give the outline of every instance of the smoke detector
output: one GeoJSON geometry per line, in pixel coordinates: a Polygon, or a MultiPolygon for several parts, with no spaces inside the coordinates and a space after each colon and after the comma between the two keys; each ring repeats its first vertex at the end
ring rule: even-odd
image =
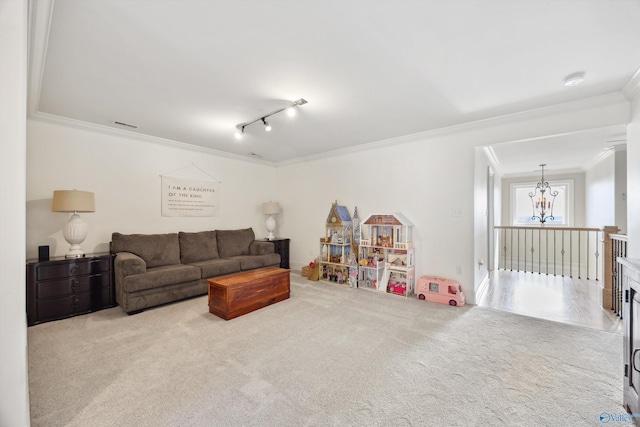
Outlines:
{"type": "Polygon", "coordinates": [[[569,87],[576,86],[583,82],[585,78],[585,73],[583,72],[576,72],[565,77],[563,81],[565,86],[569,87]]]}

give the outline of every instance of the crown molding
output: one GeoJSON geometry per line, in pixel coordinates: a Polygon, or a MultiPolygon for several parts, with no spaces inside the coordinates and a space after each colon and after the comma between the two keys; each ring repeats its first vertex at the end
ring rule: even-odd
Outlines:
{"type": "MultiPolygon", "coordinates": [[[[555,117],[562,114],[584,111],[591,109],[613,107],[624,105],[628,108],[629,102],[619,91],[606,94],[582,99],[509,114],[437,129],[373,142],[292,159],[276,162],[275,166],[285,166],[293,164],[340,156],[363,151],[421,141],[442,138],[458,134],[466,134],[474,132],[486,131],[501,126],[555,117]]],[[[493,140],[492,144],[511,142],[519,142],[557,136],[574,132],[561,133],[521,139],[507,138],[503,140],[493,140]]],[[[585,129],[576,132],[592,131],[597,128],[585,129]]],[[[487,145],[480,141],[477,145],[478,147],[487,145]]],[[[620,119],[621,123],[628,119],[620,119]]]]}
{"type": "Polygon", "coordinates": [[[640,67],[632,77],[627,83],[622,90],[622,92],[627,99],[631,100],[639,96],[640,96],[640,67]]]}
{"type": "MultiPolygon", "coordinates": [[[[572,177],[567,178],[567,176],[574,175],[580,175],[585,173],[585,170],[578,168],[569,168],[565,169],[558,169],[549,174],[545,169],[545,177],[547,181],[558,180],[575,179],[572,177]]],[[[506,174],[500,178],[510,181],[517,180],[521,180],[524,182],[529,182],[535,185],[536,180],[539,180],[540,172],[538,171],[537,179],[534,173],[536,172],[522,172],[506,174]]]]}
{"type": "MultiPolygon", "coordinates": [[[[182,149],[210,154],[237,160],[278,167],[307,162],[386,147],[399,145],[489,129],[503,125],[554,116],[560,114],[569,112],[616,105],[629,102],[619,93],[612,93],[599,96],[540,108],[447,127],[358,145],[354,146],[277,162],[243,156],[193,144],[186,143],[162,138],[77,120],[36,111],[30,111],[29,119],[55,123],[81,129],[120,136],[182,149]]],[[[495,141],[494,143],[523,141],[540,139],[559,135],[555,134],[516,140],[495,141]]],[[[579,132],[588,132],[594,129],[578,131],[579,132]]],[[[477,147],[483,146],[480,142],[477,147]]]]}
{"type": "Polygon", "coordinates": [[[485,154],[490,165],[494,171],[495,175],[501,176],[504,174],[503,170],[492,146],[485,146],[481,148],[485,154]]]}
{"type": "Polygon", "coordinates": [[[32,115],[36,113],[39,104],[42,82],[46,59],[46,54],[49,38],[51,21],[53,12],[54,0],[29,0],[28,7],[29,13],[28,18],[29,22],[28,39],[28,47],[29,51],[28,62],[28,114],[32,115]]]}
{"type": "Polygon", "coordinates": [[[143,142],[156,144],[179,149],[223,157],[235,160],[265,165],[274,166],[272,161],[265,160],[217,150],[211,148],[143,134],[126,130],[117,129],[111,127],[63,117],[46,113],[38,112],[29,116],[29,120],[51,123],[67,127],[130,139],[132,139],[143,142]]]}
{"type": "Polygon", "coordinates": [[[584,165],[582,168],[585,172],[596,166],[598,164],[603,161],[607,158],[613,155],[614,151],[615,150],[609,149],[606,150],[601,152],[584,165]]]}

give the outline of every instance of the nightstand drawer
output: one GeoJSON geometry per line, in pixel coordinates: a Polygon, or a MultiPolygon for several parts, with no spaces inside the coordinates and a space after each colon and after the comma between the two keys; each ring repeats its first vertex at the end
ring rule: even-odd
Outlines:
{"type": "Polygon", "coordinates": [[[108,259],[98,259],[94,260],[83,260],[71,261],[64,263],[38,266],[37,271],[36,280],[45,280],[76,276],[97,274],[110,271],[110,265],[111,261],[108,259]]]}
{"type": "Polygon", "coordinates": [[[61,296],[67,296],[71,294],[92,291],[99,291],[101,288],[110,286],[110,278],[108,274],[100,274],[102,275],[85,276],[62,279],[43,282],[38,282],[36,286],[36,298],[40,299],[45,298],[49,298],[61,296]]]}
{"type": "Polygon", "coordinates": [[[104,307],[111,299],[111,289],[107,287],[100,290],[100,291],[84,293],[57,298],[42,300],[37,301],[37,317],[39,322],[59,319],[67,317],[71,317],[79,314],[97,310],[104,307]]]}

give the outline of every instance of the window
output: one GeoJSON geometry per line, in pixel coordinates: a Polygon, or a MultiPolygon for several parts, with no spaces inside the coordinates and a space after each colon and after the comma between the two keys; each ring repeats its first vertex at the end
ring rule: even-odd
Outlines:
{"type": "MultiPolygon", "coordinates": [[[[531,218],[535,215],[539,212],[534,212],[531,199],[529,196],[535,189],[537,182],[528,182],[526,183],[517,183],[511,184],[511,211],[512,225],[539,225],[541,221],[537,218],[531,218]]],[[[548,181],[552,191],[558,192],[553,205],[553,215],[554,219],[547,219],[544,225],[563,226],[571,226],[573,223],[573,180],[564,180],[562,181],[548,181]]],[[[538,190],[534,199],[535,202],[540,194],[538,190]]],[[[547,190],[546,198],[550,201],[547,190]]],[[[551,212],[545,214],[549,216],[551,212]]]]}

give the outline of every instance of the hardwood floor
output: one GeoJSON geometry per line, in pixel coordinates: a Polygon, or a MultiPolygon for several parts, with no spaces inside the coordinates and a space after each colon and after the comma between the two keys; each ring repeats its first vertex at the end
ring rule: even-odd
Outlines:
{"type": "Polygon", "coordinates": [[[622,320],[610,311],[602,308],[601,301],[601,282],[597,281],[533,273],[515,272],[500,270],[491,271],[489,282],[477,305],[496,309],[559,322],[622,334],[622,320]]]}

